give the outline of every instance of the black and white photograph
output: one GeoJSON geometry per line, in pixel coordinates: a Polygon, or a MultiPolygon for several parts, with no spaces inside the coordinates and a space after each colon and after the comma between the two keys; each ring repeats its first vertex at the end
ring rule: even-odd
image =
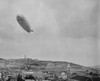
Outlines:
{"type": "Polygon", "coordinates": [[[100,81],[100,27],[100,0],[0,0],[0,81],[100,81]]]}

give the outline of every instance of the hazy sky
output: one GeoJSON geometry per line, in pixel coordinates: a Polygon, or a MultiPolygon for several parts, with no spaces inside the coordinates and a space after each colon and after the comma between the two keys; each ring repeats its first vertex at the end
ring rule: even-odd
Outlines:
{"type": "Polygon", "coordinates": [[[20,58],[24,57],[25,53],[29,58],[45,60],[57,60],[66,61],[89,66],[96,65],[100,64],[99,62],[100,54],[99,50],[100,46],[99,31],[99,5],[99,0],[0,0],[0,57],[7,58],[20,58]],[[34,31],[33,33],[29,34],[23,30],[17,22],[16,19],[16,15],[19,14],[23,14],[31,25],[31,27],[34,31]]]}

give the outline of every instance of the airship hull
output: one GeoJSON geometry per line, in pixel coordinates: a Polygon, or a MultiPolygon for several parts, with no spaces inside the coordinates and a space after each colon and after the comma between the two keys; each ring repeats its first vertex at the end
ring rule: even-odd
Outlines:
{"type": "Polygon", "coordinates": [[[29,33],[34,31],[32,30],[31,29],[29,23],[27,21],[24,16],[20,15],[17,15],[16,20],[17,18],[17,21],[24,30],[28,32],[29,33]]]}

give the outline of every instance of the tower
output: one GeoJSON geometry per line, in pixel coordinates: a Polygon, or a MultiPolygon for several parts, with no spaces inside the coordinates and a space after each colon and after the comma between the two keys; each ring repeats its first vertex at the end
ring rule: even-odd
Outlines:
{"type": "Polygon", "coordinates": [[[25,53],[24,59],[26,59],[26,55],[25,53]]]}

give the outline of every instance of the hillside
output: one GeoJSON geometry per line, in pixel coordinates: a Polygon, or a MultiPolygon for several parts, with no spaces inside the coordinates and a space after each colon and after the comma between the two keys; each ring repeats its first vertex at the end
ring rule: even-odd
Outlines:
{"type": "Polygon", "coordinates": [[[34,59],[29,58],[23,59],[24,58],[18,59],[5,59],[1,58],[0,61],[0,69],[5,68],[15,70],[17,69],[24,70],[27,68],[28,70],[31,69],[36,71],[37,70],[58,70],[56,69],[61,70],[63,70],[61,69],[66,70],[68,64],[70,64],[71,68],[74,70],[84,70],[82,69],[86,67],[80,65],[68,62],[60,61],[45,61],[34,59]]]}

